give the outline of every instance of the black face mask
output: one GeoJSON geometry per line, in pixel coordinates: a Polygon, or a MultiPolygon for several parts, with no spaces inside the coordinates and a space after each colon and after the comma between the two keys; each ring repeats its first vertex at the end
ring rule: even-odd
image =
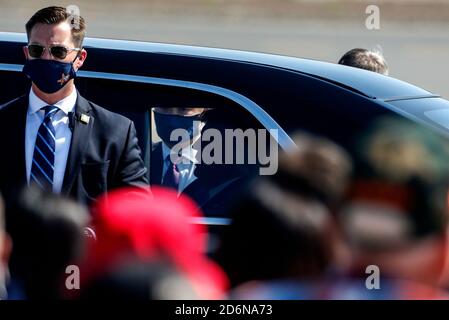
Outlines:
{"type": "Polygon", "coordinates": [[[43,92],[49,94],[55,93],[61,89],[72,79],[76,77],[76,72],[73,67],[73,63],[76,59],[71,63],[62,62],[53,60],[41,59],[35,59],[27,60],[24,66],[23,71],[38,88],[43,92]]]}
{"type": "Polygon", "coordinates": [[[154,112],[157,133],[162,140],[169,146],[172,146],[177,143],[183,142],[185,141],[171,141],[170,136],[173,131],[177,129],[183,129],[189,133],[189,139],[192,140],[196,134],[200,133],[201,126],[202,114],[197,115],[193,116],[187,116],[168,114],[154,112]]]}

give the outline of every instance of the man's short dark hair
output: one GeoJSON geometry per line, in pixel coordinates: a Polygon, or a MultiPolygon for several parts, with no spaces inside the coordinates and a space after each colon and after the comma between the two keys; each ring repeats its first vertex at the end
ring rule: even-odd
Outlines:
{"type": "MultiPolygon", "coordinates": [[[[26,24],[26,29],[28,40],[30,37],[31,31],[34,26],[38,23],[47,24],[47,25],[58,24],[65,21],[69,22],[71,25],[75,23],[74,17],[66,8],[55,6],[51,6],[42,9],[36,12],[29,20],[26,24]]],[[[85,21],[80,15],[76,22],[76,29],[75,27],[71,29],[72,38],[74,43],[76,47],[81,47],[85,36],[86,28],[85,21]]]]}
{"type": "Polygon", "coordinates": [[[388,75],[388,66],[383,56],[378,52],[372,51],[365,49],[359,48],[355,48],[345,53],[340,59],[338,63],[344,65],[354,67],[371,71],[386,75],[388,75]]]}

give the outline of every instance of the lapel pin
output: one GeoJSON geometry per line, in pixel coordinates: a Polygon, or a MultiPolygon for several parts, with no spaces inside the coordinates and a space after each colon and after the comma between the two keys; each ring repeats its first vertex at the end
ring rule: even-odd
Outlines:
{"type": "Polygon", "coordinates": [[[86,115],[87,114],[82,114],[80,118],[80,121],[85,124],[88,124],[90,120],[90,116],[86,115]]]}

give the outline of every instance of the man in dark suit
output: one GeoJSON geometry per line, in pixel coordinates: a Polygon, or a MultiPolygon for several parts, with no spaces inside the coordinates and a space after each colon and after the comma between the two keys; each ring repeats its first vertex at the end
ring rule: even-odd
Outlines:
{"type": "Polygon", "coordinates": [[[229,166],[222,164],[204,164],[201,153],[200,143],[202,131],[206,124],[206,119],[207,108],[153,108],[157,134],[163,140],[153,144],[151,156],[150,171],[150,185],[160,185],[178,190],[178,194],[184,193],[194,199],[206,216],[221,217],[225,215],[239,184],[241,187],[242,171],[236,170],[237,166],[229,166]],[[173,141],[170,136],[177,129],[182,129],[189,135],[173,141]]]}
{"type": "Polygon", "coordinates": [[[0,147],[3,152],[0,162],[0,190],[7,195],[25,185],[35,184],[47,191],[68,195],[82,203],[90,203],[99,195],[113,188],[124,186],[147,186],[146,169],[142,160],[134,126],[131,120],[102,108],[83,98],[76,90],[73,79],[87,57],[87,53],[82,44],[85,33],[85,22],[81,16],[74,18],[63,7],[49,7],[40,10],[33,15],[26,25],[28,45],[23,49],[27,60],[23,71],[32,80],[32,87],[28,93],[0,107],[0,147]]]}

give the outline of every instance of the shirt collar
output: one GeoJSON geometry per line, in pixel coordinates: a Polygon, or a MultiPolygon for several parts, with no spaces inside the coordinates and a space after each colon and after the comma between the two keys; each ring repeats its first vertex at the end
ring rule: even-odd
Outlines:
{"type": "MultiPolygon", "coordinates": [[[[70,112],[72,112],[75,106],[77,98],[77,92],[75,88],[70,95],[59,101],[53,105],[57,107],[67,115],[70,112]]],[[[37,96],[31,87],[29,95],[29,105],[28,114],[33,114],[37,112],[49,104],[44,101],[37,96]]]]}
{"type": "MultiPolygon", "coordinates": [[[[188,160],[192,163],[196,164],[198,161],[196,158],[196,156],[198,152],[199,151],[193,148],[193,144],[201,137],[199,136],[197,137],[196,137],[192,143],[182,149],[181,153],[181,157],[188,160]]],[[[169,147],[163,142],[162,141],[162,146],[163,158],[165,162],[167,158],[171,153],[172,153],[170,147],[169,147]]]]}

